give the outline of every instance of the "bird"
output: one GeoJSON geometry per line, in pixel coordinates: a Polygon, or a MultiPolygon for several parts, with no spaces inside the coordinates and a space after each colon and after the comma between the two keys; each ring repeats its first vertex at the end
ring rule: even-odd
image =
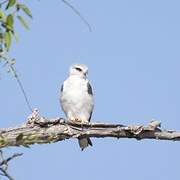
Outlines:
{"type": "MultiPolygon", "coordinates": [[[[88,68],[86,65],[82,64],[74,64],[70,66],[68,78],[64,81],[61,87],[60,100],[61,107],[65,114],[68,121],[70,121],[74,123],[80,123],[85,124],[90,122],[94,106],[94,104],[93,91],[89,81],[87,78],[88,72],[88,68]]],[[[92,143],[89,137],[79,137],[78,140],[81,150],[84,150],[88,145],[92,146],[92,143]]]]}

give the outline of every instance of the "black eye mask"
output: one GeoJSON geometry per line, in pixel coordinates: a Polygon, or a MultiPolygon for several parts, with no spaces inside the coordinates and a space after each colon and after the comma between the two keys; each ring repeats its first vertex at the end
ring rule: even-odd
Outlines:
{"type": "Polygon", "coordinates": [[[81,72],[82,72],[82,69],[81,69],[77,67],[75,69],[81,72]]]}

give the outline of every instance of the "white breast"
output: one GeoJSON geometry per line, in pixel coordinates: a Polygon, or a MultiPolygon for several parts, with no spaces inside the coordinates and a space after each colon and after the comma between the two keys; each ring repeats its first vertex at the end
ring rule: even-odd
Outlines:
{"type": "Polygon", "coordinates": [[[88,94],[87,90],[87,86],[88,80],[81,78],[77,76],[70,76],[64,83],[63,88],[63,92],[61,95],[61,104],[62,108],[66,115],[69,120],[73,120],[78,119],[82,121],[83,122],[88,122],[92,112],[93,108],[93,99],[92,95],[88,94]]]}

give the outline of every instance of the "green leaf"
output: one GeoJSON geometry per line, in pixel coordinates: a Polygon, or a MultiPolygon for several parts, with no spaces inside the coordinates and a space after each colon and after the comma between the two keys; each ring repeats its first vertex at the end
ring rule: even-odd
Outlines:
{"type": "Polygon", "coordinates": [[[17,9],[22,9],[26,15],[27,15],[31,18],[32,18],[32,14],[30,10],[26,5],[22,4],[17,4],[17,9]]]}
{"type": "Polygon", "coordinates": [[[11,43],[11,35],[10,31],[6,31],[5,34],[4,38],[5,42],[5,46],[7,50],[8,51],[10,47],[11,43]]]}
{"type": "Polygon", "coordinates": [[[6,8],[7,9],[15,5],[16,1],[17,0],[9,0],[8,4],[6,8]]]}
{"type": "Polygon", "coordinates": [[[6,24],[7,28],[9,28],[12,32],[13,30],[14,18],[12,14],[11,14],[7,16],[6,20],[6,24]]]}
{"type": "Polygon", "coordinates": [[[0,9],[0,20],[1,18],[4,22],[6,18],[6,17],[5,13],[0,9]]]}
{"type": "Polygon", "coordinates": [[[27,23],[23,17],[21,16],[17,16],[17,17],[23,26],[27,29],[29,29],[29,27],[27,23]]]}

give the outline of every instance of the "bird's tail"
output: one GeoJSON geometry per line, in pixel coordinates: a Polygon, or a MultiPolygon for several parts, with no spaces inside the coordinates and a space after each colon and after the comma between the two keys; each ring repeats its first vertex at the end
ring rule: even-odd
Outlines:
{"type": "Polygon", "coordinates": [[[92,146],[92,142],[91,142],[90,138],[80,138],[78,139],[79,145],[80,147],[83,152],[84,148],[88,147],[88,145],[92,146]]]}

